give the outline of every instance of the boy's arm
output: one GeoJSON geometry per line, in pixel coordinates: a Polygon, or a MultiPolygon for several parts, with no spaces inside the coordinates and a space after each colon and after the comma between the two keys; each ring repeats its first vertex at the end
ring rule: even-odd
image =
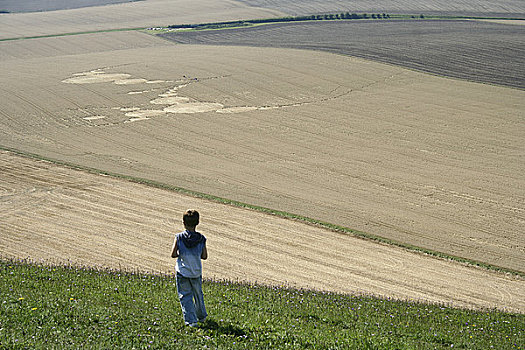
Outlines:
{"type": "Polygon", "coordinates": [[[175,238],[172,249],[171,257],[173,258],[177,258],[179,254],[178,253],[178,249],[177,238],[175,238]]]}
{"type": "Polygon", "coordinates": [[[207,249],[206,247],[206,243],[204,243],[203,249],[201,255],[201,259],[206,260],[208,257],[207,249]]]}

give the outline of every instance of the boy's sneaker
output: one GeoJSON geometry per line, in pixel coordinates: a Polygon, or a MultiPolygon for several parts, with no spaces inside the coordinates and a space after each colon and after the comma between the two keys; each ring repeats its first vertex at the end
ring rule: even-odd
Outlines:
{"type": "Polygon", "coordinates": [[[187,325],[190,327],[197,327],[198,325],[198,323],[191,323],[187,325]]]}

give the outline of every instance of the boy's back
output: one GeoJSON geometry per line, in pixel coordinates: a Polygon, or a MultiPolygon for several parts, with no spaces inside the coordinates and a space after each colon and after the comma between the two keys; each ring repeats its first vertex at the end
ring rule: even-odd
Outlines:
{"type": "Polygon", "coordinates": [[[203,250],[205,246],[206,240],[205,236],[199,233],[200,232],[186,230],[176,235],[176,239],[178,248],[178,255],[176,265],[176,272],[187,278],[196,278],[202,276],[202,262],[201,262],[203,250]]]}

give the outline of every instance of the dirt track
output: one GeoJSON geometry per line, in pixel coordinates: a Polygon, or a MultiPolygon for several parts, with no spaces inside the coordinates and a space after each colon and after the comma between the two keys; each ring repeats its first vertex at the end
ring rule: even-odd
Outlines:
{"type": "Polygon", "coordinates": [[[364,293],[403,299],[421,300],[474,308],[487,307],[525,313],[525,280],[466,266],[379,244],[296,222],[248,210],[214,203],[125,181],[68,169],[46,162],[23,158],[7,152],[0,152],[0,213],[1,229],[0,251],[3,257],[17,257],[50,263],[65,263],[172,273],[173,260],[169,256],[173,234],[181,230],[180,213],[189,208],[198,208],[203,216],[200,229],[208,238],[209,259],[205,263],[205,278],[230,279],[352,293],[364,293]]]}

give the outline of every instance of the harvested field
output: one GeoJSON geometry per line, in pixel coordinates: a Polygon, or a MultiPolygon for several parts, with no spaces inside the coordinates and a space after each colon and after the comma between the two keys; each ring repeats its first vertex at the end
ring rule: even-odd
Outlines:
{"type": "Polygon", "coordinates": [[[304,0],[300,1],[282,0],[239,0],[250,6],[259,7],[276,10],[293,15],[306,15],[324,13],[350,12],[371,13],[393,13],[457,15],[484,16],[514,16],[525,17],[525,5],[523,1],[517,0],[500,0],[496,1],[486,0],[462,0],[458,1],[452,0],[419,1],[409,0],[398,1],[380,0],[357,0],[350,2],[342,0],[304,0]]]}
{"type": "Polygon", "coordinates": [[[153,272],[172,273],[174,261],[169,256],[174,233],[181,230],[180,214],[189,207],[200,208],[203,223],[198,227],[208,238],[209,259],[204,263],[205,277],[211,277],[350,293],[362,293],[402,299],[413,299],[472,308],[492,308],[525,313],[525,302],[523,296],[525,280],[430,257],[296,222],[244,209],[226,206],[146,186],[60,167],[50,163],[23,158],[7,152],[0,152],[0,212],[1,228],[0,253],[3,257],[28,258],[37,262],[108,267],[153,272]]]}
{"type": "Polygon", "coordinates": [[[236,20],[250,18],[266,18],[284,15],[281,12],[259,8],[254,8],[234,1],[198,0],[148,0],[120,4],[36,13],[17,13],[0,15],[0,39],[37,36],[89,31],[128,28],[138,28],[152,26],[165,26],[173,24],[210,22],[236,20]]]}
{"type": "Polygon", "coordinates": [[[165,46],[172,46],[167,42],[159,38],[156,40],[150,35],[137,31],[127,31],[125,32],[103,33],[95,33],[78,35],[54,37],[0,42],[0,62],[9,60],[32,59],[36,59],[46,57],[54,57],[68,55],[76,55],[89,53],[113,51],[117,55],[119,50],[165,46]],[[84,45],[87,41],[90,45],[84,45]]]}
{"type": "MultiPolygon", "coordinates": [[[[314,51],[260,48],[176,45],[93,53],[3,61],[4,72],[0,77],[0,99],[2,103],[0,134],[1,145],[73,163],[158,181],[253,204],[294,213],[353,228],[397,241],[522,271],[525,254],[523,231],[525,201],[523,151],[525,91],[446,79],[359,59],[314,51]]],[[[85,36],[83,46],[90,47],[90,36],[85,36]]],[[[31,49],[38,50],[39,39],[31,49]]]]}
{"type": "Polygon", "coordinates": [[[369,21],[326,21],[274,24],[249,28],[199,32],[172,32],[161,36],[179,43],[194,44],[233,45],[292,48],[318,50],[359,57],[401,66],[408,68],[439,75],[525,89],[525,26],[504,26],[493,23],[473,21],[425,20],[390,21],[376,20],[369,21]]]}

